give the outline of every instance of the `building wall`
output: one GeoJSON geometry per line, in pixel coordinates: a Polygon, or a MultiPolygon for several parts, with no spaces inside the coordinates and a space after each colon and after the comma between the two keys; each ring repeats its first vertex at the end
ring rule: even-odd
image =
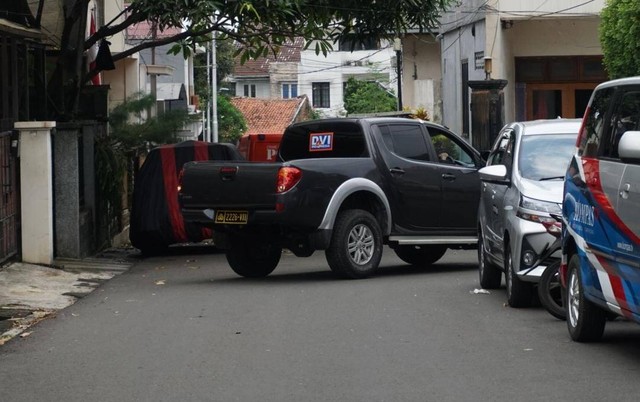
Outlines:
{"type": "Polygon", "coordinates": [[[479,20],[467,25],[461,26],[452,31],[444,33],[441,40],[442,58],[442,123],[451,128],[454,132],[462,134],[463,125],[462,118],[462,91],[470,92],[470,88],[462,88],[462,62],[466,60],[468,67],[469,80],[481,80],[485,78],[485,72],[483,68],[483,60],[476,61],[476,54],[485,56],[485,20],[479,20]]]}
{"type": "Polygon", "coordinates": [[[270,97],[274,99],[282,98],[282,83],[297,83],[298,79],[297,75],[298,71],[298,64],[295,62],[279,62],[270,64],[270,97]]]}
{"type": "Polygon", "coordinates": [[[237,77],[232,81],[236,83],[236,96],[244,97],[244,85],[256,85],[256,98],[265,99],[271,99],[271,85],[268,77],[255,78],[237,77]]]}
{"type": "Polygon", "coordinates": [[[461,62],[466,59],[469,64],[469,80],[480,80],[485,78],[484,69],[475,69],[474,56],[476,52],[483,52],[485,57],[491,57],[492,63],[491,79],[506,79],[508,83],[505,89],[505,122],[515,120],[515,58],[527,56],[551,56],[598,55],[602,53],[598,37],[599,13],[604,5],[604,0],[597,0],[569,9],[576,4],[567,0],[502,0],[486,1],[468,0],[446,14],[441,19],[441,38],[443,82],[443,123],[459,133],[462,127],[461,74],[461,62]]]}
{"type": "MultiPolygon", "coordinates": [[[[124,101],[135,93],[139,91],[140,87],[137,55],[133,55],[115,63],[116,69],[102,72],[102,83],[110,86],[109,93],[109,109],[113,109],[118,104],[124,101]]],[[[110,22],[120,13],[124,6],[123,0],[103,0],[101,5],[104,12],[104,22],[110,22]]],[[[125,32],[123,31],[109,37],[110,47],[110,51],[113,54],[129,49],[125,42],[125,32]]],[[[114,23],[122,22],[124,16],[120,16],[114,23]]]]}
{"type": "Polygon", "coordinates": [[[432,34],[408,34],[402,39],[403,48],[402,57],[403,107],[413,109],[426,108],[432,121],[441,122],[442,116],[441,86],[442,82],[440,43],[432,34]]]}

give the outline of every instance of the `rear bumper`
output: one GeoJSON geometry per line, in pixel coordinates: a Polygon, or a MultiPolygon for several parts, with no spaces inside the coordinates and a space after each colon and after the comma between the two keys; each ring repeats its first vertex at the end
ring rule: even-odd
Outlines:
{"type": "MultiPolygon", "coordinates": [[[[184,222],[194,223],[210,227],[214,227],[215,223],[214,218],[215,210],[207,208],[208,209],[192,209],[184,208],[181,210],[184,222]]],[[[280,217],[276,211],[266,210],[268,211],[250,211],[247,225],[258,224],[278,224],[280,217]]],[[[236,226],[243,226],[241,225],[233,225],[236,226]]]]}

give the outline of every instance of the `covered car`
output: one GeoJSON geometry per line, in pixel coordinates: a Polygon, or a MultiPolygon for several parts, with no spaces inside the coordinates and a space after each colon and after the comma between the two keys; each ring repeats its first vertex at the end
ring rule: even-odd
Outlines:
{"type": "Polygon", "coordinates": [[[130,219],[130,240],[133,246],[139,249],[145,254],[155,254],[163,252],[172,244],[191,242],[198,242],[211,237],[211,230],[198,225],[185,223],[180,210],[177,193],[180,172],[184,163],[191,161],[216,160],[240,160],[244,159],[233,144],[221,143],[211,143],[199,141],[186,141],[179,143],[160,146],[151,150],[140,169],[135,175],[132,205],[130,219]]]}

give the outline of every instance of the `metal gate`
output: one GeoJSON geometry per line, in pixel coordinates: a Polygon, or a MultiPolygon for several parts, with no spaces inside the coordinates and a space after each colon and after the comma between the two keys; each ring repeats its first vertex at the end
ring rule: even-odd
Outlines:
{"type": "Polygon", "coordinates": [[[0,132],[0,264],[19,253],[19,232],[20,228],[19,219],[19,196],[18,169],[17,146],[18,142],[17,138],[12,136],[12,131],[0,132]]]}

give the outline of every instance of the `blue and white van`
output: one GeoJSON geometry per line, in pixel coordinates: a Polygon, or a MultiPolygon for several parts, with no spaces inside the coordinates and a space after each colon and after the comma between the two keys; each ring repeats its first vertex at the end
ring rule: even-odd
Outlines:
{"type": "Polygon", "coordinates": [[[640,323],[640,76],[606,82],[596,88],[590,99],[577,140],[577,148],[568,168],[565,180],[563,200],[563,250],[561,274],[567,311],[567,324],[572,340],[584,342],[599,340],[603,335],[607,314],[614,313],[640,323]]]}

